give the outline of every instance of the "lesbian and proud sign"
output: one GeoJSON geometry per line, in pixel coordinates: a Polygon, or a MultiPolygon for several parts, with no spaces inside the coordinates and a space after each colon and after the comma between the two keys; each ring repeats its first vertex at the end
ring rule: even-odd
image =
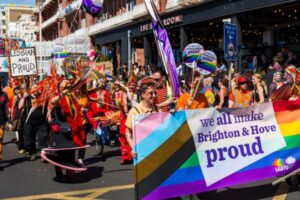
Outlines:
{"type": "Polygon", "coordinates": [[[134,149],[138,154],[135,164],[137,199],[158,199],[169,198],[187,194],[197,193],[250,182],[282,175],[292,172],[300,167],[300,102],[287,102],[272,102],[239,109],[220,109],[210,108],[199,110],[180,111],[172,114],[168,113],[156,113],[148,115],[135,115],[133,128],[135,143],[134,149]]]}

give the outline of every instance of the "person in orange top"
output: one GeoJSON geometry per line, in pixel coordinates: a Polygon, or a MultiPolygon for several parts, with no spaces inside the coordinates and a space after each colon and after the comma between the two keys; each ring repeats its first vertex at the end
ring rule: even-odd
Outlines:
{"type": "Polygon", "coordinates": [[[252,105],[253,102],[252,95],[251,91],[248,88],[249,83],[248,79],[244,76],[240,76],[237,80],[237,88],[232,90],[232,91],[229,95],[229,108],[235,108],[246,107],[252,105]]]}
{"type": "Polygon", "coordinates": [[[3,93],[4,91],[7,95],[9,100],[8,107],[9,105],[9,109],[11,109],[13,101],[14,93],[13,87],[12,86],[11,81],[8,81],[7,84],[7,86],[3,88],[3,93]]]}
{"type": "Polygon", "coordinates": [[[179,99],[177,101],[176,109],[179,110],[194,109],[198,109],[207,108],[209,105],[207,99],[204,95],[199,92],[201,88],[199,87],[197,91],[194,91],[198,81],[201,81],[199,76],[197,77],[195,77],[194,81],[191,85],[191,90],[195,92],[191,92],[193,93],[196,92],[195,98],[193,100],[190,93],[186,92],[180,95],[179,99]]]}

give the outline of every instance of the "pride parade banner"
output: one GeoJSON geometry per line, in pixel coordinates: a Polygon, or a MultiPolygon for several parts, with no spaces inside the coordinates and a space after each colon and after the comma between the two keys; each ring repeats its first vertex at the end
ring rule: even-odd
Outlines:
{"type": "Polygon", "coordinates": [[[135,145],[133,150],[138,153],[135,162],[136,198],[149,200],[169,198],[187,194],[198,193],[225,187],[247,183],[268,178],[281,176],[300,168],[300,102],[282,101],[280,102],[271,102],[245,108],[235,109],[224,109],[218,110],[211,108],[196,110],[179,111],[174,113],[156,113],[145,115],[134,115],[133,132],[135,145]]]}

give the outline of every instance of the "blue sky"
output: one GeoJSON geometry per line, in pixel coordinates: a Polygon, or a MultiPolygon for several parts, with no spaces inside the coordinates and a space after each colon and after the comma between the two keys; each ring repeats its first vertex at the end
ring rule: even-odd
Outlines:
{"type": "Polygon", "coordinates": [[[0,0],[0,4],[11,4],[26,5],[35,5],[35,0],[0,0]]]}

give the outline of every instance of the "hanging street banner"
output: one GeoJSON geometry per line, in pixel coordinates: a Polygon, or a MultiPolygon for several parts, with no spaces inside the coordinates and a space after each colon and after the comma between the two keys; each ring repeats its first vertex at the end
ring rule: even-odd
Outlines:
{"type": "Polygon", "coordinates": [[[225,60],[230,61],[237,61],[238,59],[237,39],[237,26],[234,24],[224,23],[224,56],[225,60]]]}
{"type": "Polygon", "coordinates": [[[10,62],[11,76],[17,76],[36,75],[37,73],[36,53],[36,52],[34,47],[31,47],[27,48],[23,48],[12,50],[10,52],[10,62]]]}
{"type": "Polygon", "coordinates": [[[248,183],[259,180],[283,175],[296,170],[300,167],[300,101],[283,101],[279,102],[270,102],[244,108],[216,110],[214,107],[200,110],[189,110],[172,113],[156,113],[145,115],[135,115],[133,125],[134,143],[134,151],[138,153],[135,161],[136,189],[136,199],[144,199],[149,200],[170,198],[190,194],[198,193],[236,185],[248,183]]]}

